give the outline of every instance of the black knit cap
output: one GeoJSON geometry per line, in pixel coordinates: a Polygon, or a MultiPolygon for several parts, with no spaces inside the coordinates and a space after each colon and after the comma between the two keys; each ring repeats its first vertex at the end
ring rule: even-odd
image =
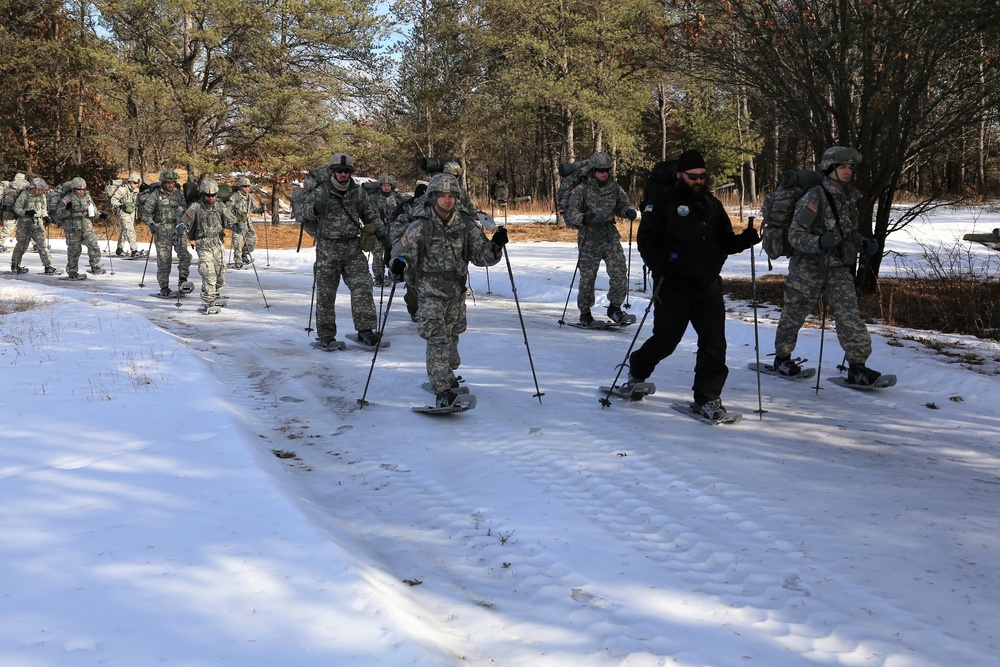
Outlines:
{"type": "Polygon", "coordinates": [[[702,154],[696,150],[689,150],[684,152],[679,156],[677,164],[677,172],[683,172],[695,169],[706,169],[706,165],[702,154]]]}

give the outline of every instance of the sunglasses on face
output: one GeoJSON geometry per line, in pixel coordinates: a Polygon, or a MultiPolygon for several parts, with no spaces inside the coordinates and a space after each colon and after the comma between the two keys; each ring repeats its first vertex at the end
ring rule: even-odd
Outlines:
{"type": "Polygon", "coordinates": [[[602,173],[607,174],[611,170],[607,169],[594,169],[595,173],[602,173]]]}
{"type": "Polygon", "coordinates": [[[335,174],[347,174],[351,173],[351,170],[342,168],[336,168],[333,170],[335,174]]]}
{"type": "Polygon", "coordinates": [[[218,195],[214,194],[207,194],[207,193],[203,195],[205,198],[214,198],[218,195]]]}
{"type": "Polygon", "coordinates": [[[682,172],[687,179],[694,181],[706,180],[708,176],[707,172],[699,173],[682,172]]]}

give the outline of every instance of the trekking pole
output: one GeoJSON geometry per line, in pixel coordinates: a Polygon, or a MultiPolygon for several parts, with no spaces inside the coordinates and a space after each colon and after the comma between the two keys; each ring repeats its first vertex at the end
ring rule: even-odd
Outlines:
{"type": "Polygon", "coordinates": [[[108,257],[110,271],[110,275],[116,275],[113,267],[112,253],[110,249],[110,229],[105,218],[106,246],[106,250],[108,257]]]}
{"type": "Polygon", "coordinates": [[[265,309],[271,308],[266,299],[266,296],[262,287],[257,269],[252,255],[250,255],[250,263],[255,275],[259,288],[261,292],[264,304],[265,309]]]}
{"type": "Polygon", "coordinates": [[[578,270],[579,264],[579,258],[575,267],[567,295],[566,301],[562,315],[558,321],[558,324],[561,326],[566,324],[565,320],[565,316],[568,309],[568,305],[578,270]]]}
{"type": "Polygon", "coordinates": [[[485,267],[486,272],[487,286],[487,290],[486,294],[488,295],[492,295],[492,293],[490,283],[489,266],[485,267]]]}
{"type": "Polygon", "coordinates": [[[312,322],[313,308],[315,299],[316,289],[316,282],[315,267],[314,269],[314,279],[312,287],[311,294],[309,313],[309,317],[308,321],[307,326],[305,330],[308,336],[314,330],[312,327],[312,322]]]}
{"type": "Polygon", "coordinates": [[[385,312],[378,330],[379,340],[375,347],[371,363],[362,397],[356,400],[359,405],[359,410],[368,405],[366,397],[373,371],[380,348],[382,347],[381,343],[397,283],[393,278],[393,282],[388,299],[385,312]]]}
{"type": "Polygon", "coordinates": [[[657,300],[659,291],[665,279],[662,276],[656,283],[651,298],[644,311],[643,317],[639,322],[636,332],[627,350],[622,363],[618,365],[618,370],[604,398],[599,399],[603,409],[612,405],[610,399],[613,390],[616,386],[622,372],[630,357],[631,353],[654,302],[657,300]]]}
{"type": "Polygon", "coordinates": [[[147,271],[149,259],[155,238],[155,234],[151,234],[151,239],[149,247],[147,250],[143,273],[138,286],[141,288],[145,287],[144,280],[147,271]]]}
{"type": "Polygon", "coordinates": [[[269,244],[267,226],[268,228],[268,221],[266,215],[266,208],[264,214],[262,218],[262,226],[264,231],[265,241],[266,264],[265,268],[270,268],[269,257],[269,244]]]}
{"type": "Polygon", "coordinates": [[[621,305],[625,309],[630,309],[631,305],[628,298],[630,289],[631,267],[632,242],[633,240],[633,228],[634,220],[630,220],[628,249],[627,262],[627,274],[625,302],[621,305]]]}
{"type": "Polygon", "coordinates": [[[817,367],[817,378],[815,390],[817,396],[820,389],[820,380],[822,365],[824,342],[827,304],[826,303],[826,285],[824,285],[820,298],[821,312],[821,337],[818,362],[817,367]]]}
{"type": "Polygon", "coordinates": [[[540,391],[528,341],[526,330],[519,302],[513,273],[506,246],[507,245],[503,245],[503,252],[511,284],[512,292],[514,297],[524,341],[536,391],[534,396],[538,398],[540,406],[542,402],[541,397],[545,394],[540,391]]]}
{"type": "MultiPolygon", "coordinates": [[[[758,410],[759,420],[762,421],[762,415],[766,412],[762,407],[762,395],[761,384],[758,316],[757,287],[754,248],[751,245],[751,294],[754,323],[754,333],[756,368],[756,373],[758,400],[758,410]]],[[[754,216],[748,216],[748,224],[751,229],[753,228],[754,216]]]]}

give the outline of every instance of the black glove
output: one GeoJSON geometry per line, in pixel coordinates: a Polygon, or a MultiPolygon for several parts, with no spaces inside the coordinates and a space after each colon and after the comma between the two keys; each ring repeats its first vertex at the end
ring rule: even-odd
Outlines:
{"type": "Polygon", "coordinates": [[[878,253],[879,250],[877,237],[863,238],[861,244],[861,251],[866,257],[870,257],[878,253]]]}
{"type": "Polygon", "coordinates": [[[73,209],[73,206],[71,201],[67,201],[65,205],[65,210],[70,211],[73,209]]]}
{"type": "Polygon", "coordinates": [[[48,224],[52,222],[52,218],[49,216],[47,215],[42,218],[42,219],[44,223],[48,224]]]}
{"type": "Polygon", "coordinates": [[[103,211],[99,213],[98,217],[101,219],[105,219],[108,217],[108,213],[105,211],[103,211]]]}
{"type": "Polygon", "coordinates": [[[391,241],[386,235],[378,239],[386,252],[390,252],[393,246],[391,241]]]}
{"type": "Polygon", "coordinates": [[[502,249],[508,242],[508,232],[504,226],[498,227],[491,240],[496,247],[502,249]]]}
{"type": "Polygon", "coordinates": [[[321,217],[327,213],[328,209],[328,200],[321,200],[314,203],[313,211],[316,216],[321,217]]]}
{"type": "Polygon", "coordinates": [[[830,229],[818,238],[820,247],[823,251],[829,251],[838,245],[842,242],[842,236],[836,229],[830,229]]]}
{"type": "Polygon", "coordinates": [[[33,217],[36,215],[36,211],[33,209],[27,209],[29,210],[25,210],[24,215],[28,217],[33,217]]]}
{"type": "Polygon", "coordinates": [[[630,221],[634,221],[637,217],[637,211],[634,209],[630,209],[625,213],[624,217],[630,221]]]}
{"type": "Polygon", "coordinates": [[[758,231],[754,228],[750,226],[741,233],[741,237],[744,241],[747,247],[751,247],[761,241],[761,238],[758,231]]]}
{"type": "Polygon", "coordinates": [[[390,272],[396,281],[400,281],[404,280],[404,276],[406,265],[404,258],[400,257],[396,257],[392,262],[390,266],[390,272]]]}

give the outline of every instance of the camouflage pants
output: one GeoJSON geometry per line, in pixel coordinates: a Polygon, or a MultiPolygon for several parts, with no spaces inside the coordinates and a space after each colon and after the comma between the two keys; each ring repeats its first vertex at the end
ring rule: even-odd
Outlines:
{"type": "Polygon", "coordinates": [[[15,230],[17,219],[12,217],[3,219],[2,228],[0,231],[0,246],[4,245],[11,234],[15,230]]]}
{"type": "Polygon", "coordinates": [[[377,329],[378,321],[372,291],[373,285],[364,254],[361,250],[358,239],[340,240],[320,240],[316,246],[316,261],[314,265],[314,273],[316,284],[316,320],[318,338],[336,336],[337,330],[335,310],[336,295],[342,277],[351,294],[351,307],[354,327],[357,331],[377,329]]]}
{"type": "Polygon", "coordinates": [[[97,237],[89,220],[85,220],[82,224],[78,223],[67,223],[64,229],[67,247],[67,263],[66,268],[67,274],[78,273],[79,260],[82,254],[82,246],[86,244],[88,251],[88,257],[91,268],[97,268],[100,264],[101,253],[97,237]]]}
{"type": "Polygon", "coordinates": [[[189,275],[192,256],[187,246],[186,234],[178,234],[175,225],[161,225],[158,229],[156,236],[157,266],[157,280],[161,289],[165,288],[169,289],[169,284],[173,252],[176,251],[178,258],[179,283],[187,280],[189,275]]]}
{"type": "Polygon", "coordinates": [[[232,245],[234,262],[241,263],[245,261],[255,250],[258,238],[252,223],[248,220],[244,223],[245,229],[244,234],[232,233],[232,245]]]}
{"type": "Polygon", "coordinates": [[[418,334],[427,341],[426,350],[426,368],[428,377],[435,391],[439,393],[450,389],[455,376],[453,371],[460,366],[461,360],[458,350],[459,335],[465,331],[467,326],[465,295],[449,300],[431,297],[420,298],[417,316],[418,334]]]}
{"type": "Polygon", "coordinates": [[[198,267],[199,273],[202,278],[201,297],[202,302],[206,307],[214,304],[222,288],[225,284],[226,268],[223,242],[214,236],[210,238],[201,239],[196,242],[196,249],[198,256],[198,267]]]}
{"type": "Polygon", "coordinates": [[[619,241],[593,241],[586,239],[579,243],[579,281],[577,305],[581,312],[591,309],[595,302],[594,288],[601,261],[605,262],[609,278],[609,288],[607,297],[610,304],[620,306],[625,300],[627,288],[627,267],[624,252],[619,241]]]}
{"type": "Polygon", "coordinates": [[[16,238],[17,242],[13,251],[11,267],[18,267],[24,254],[27,249],[29,242],[34,241],[35,245],[43,264],[46,268],[52,265],[51,255],[47,247],[45,235],[45,229],[42,223],[32,218],[23,218],[17,222],[16,231],[16,238]]]}
{"type": "MultiPolygon", "coordinates": [[[[789,275],[784,297],[784,303],[775,337],[775,356],[791,356],[795,348],[799,330],[814,307],[822,291],[827,271],[815,262],[816,256],[797,257],[793,255],[789,263],[789,275]]],[[[872,353],[871,336],[860,317],[856,291],[852,275],[846,266],[829,268],[827,284],[826,299],[836,315],[836,329],[838,341],[845,352],[849,363],[864,363],[872,353]]]]}
{"type": "Polygon", "coordinates": [[[117,247],[121,249],[128,245],[130,251],[134,252],[137,251],[137,240],[134,223],[135,223],[135,213],[128,214],[123,213],[119,214],[120,230],[117,242],[117,247]]]}
{"type": "Polygon", "coordinates": [[[386,264],[385,260],[386,252],[381,245],[376,245],[376,247],[372,252],[372,275],[376,277],[381,276],[385,277],[386,271],[386,264]]]}

